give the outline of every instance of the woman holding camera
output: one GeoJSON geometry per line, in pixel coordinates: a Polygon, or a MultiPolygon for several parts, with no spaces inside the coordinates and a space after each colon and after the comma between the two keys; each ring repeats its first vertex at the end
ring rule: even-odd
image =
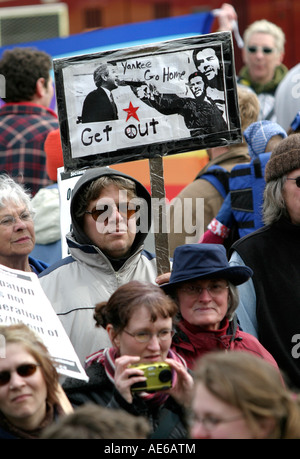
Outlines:
{"type": "Polygon", "coordinates": [[[122,409],[137,416],[143,416],[147,418],[151,426],[152,432],[149,438],[187,438],[187,432],[184,420],[184,407],[179,403],[184,399],[188,403],[192,394],[193,380],[186,368],[185,361],[174,352],[170,350],[173,334],[173,320],[178,310],[176,304],[158,287],[152,284],[136,281],[132,281],[118,288],[107,302],[97,304],[95,310],[95,318],[98,326],[105,327],[112,343],[112,347],[101,350],[86,359],[86,370],[90,379],[88,383],[72,379],[65,380],[64,389],[72,404],[76,406],[88,402],[92,402],[115,409],[122,409]],[[164,377],[167,373],[163,364],[168,364],[170,368],[171,388],[165,388],[168,384],[164,377]],[[135,384],[142,386],[145,390],[135,390],[135,384]],[[143,369],[135,366],[142,363],[143,369]],[[157,389],[153,390],[154,386],[161,386],[157,389]]]}

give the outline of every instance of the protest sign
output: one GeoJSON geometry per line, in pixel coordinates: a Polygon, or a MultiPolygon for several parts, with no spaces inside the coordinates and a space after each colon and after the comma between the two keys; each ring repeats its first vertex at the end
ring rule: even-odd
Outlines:
{"type": "Polygon", "coordinates": [[[59,192],[60,202],[60,217],[61,239],[61,244],[62,258],[63,258],[69,255],[68,248],[66,241],[66,236],[71,229],[70,205],[73,189],[75,185],[78,180],[83,174],[84,170],[75,171],[69,172],[65,172],[63,167],[57,169],[57,180],[59,192]]]}
{"type": "MultiPolygon", "coordinates": [[[[22,322],[38,334],[47,348],[57,365],[57,369],[60,374],[83,380],[89,380],[61,323],[48,299],[43,291],[36,274],[7,268],[0,264],[0,325],[6,326],[22,322]]],[[[0,357],[5,357],[5,342],[0,340],[1,349],[1,353],[0,357]]]]}
{"type": "MultiPolygon", "coordinates": [[[[59,116],[65,172],[91,167],[112,165],[117,163],[149,158],[152,198],[164,198],[163,156],[242,142],[236,83],[232,39],[230,31],[210,34],[77,56],[54,60],[58,112],[59,116]]],[[[158,275],[170,270],[168,234],[158,231],[155,236],[158,275]]],[[[160,206],[159,213],[160,227],[166,227],[166,206],[160,206]]]]}
{"type": "Polygon", "coordinates": [[[127,48],[53,60],[56,84],[57,102],[64,159],[65,171],[89,167],[108,165],[145,158],[150,158],[242,142],[236,87],[232,40],[230,31],[127,48]]]}

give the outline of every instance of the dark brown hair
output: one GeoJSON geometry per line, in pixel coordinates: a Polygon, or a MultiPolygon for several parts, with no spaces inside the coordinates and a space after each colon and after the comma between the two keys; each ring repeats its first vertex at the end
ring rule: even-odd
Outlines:
{"type": "Polygon", "coordinates": [[[90,202],[100,197],[99,196],[105,188],[111,185],[114,185],[121,190],[128,191],[128,198],[131,199],[137,196],[136,191],[135,183],[129,179],[121,176],[108,175],[104,175],[98,178],[97,178],[82,188],[80,193],[77,193],[76,199],[77,201],[75,208],[75,215],[82,226],[83,217],[86,211],[90,202]]]}
{"type": "Polygon", "coordinates": [[[173,319],[176,315],[178,311],[178,307],[172,299],[166,295],[161,288],[148,282],[132,281],[118,288],[113,294],[107,302],[96,303],[94,317],[96,321],[96,326],[101,326],[105,328],[108,324],[112,325],[116,334],[120,333],[127,325],[135,311],[142,306],[146,307],[150,312],[152,322],[155,322],[159,316],[166,318],[170,317],[173,319]]]}
{"type": "Polygon", "coordinates": [[[5,51],[0,61],[0,74],[5,77],[5,87],[6,93],[5,102],[19,102],[32,100],[36,90],[36,84],[39,78],[44,78],[45,82],[44,85],[47,86],[50,76],[50,71],[52,67],[52,59],[47,53],[33,48],[21,48],[17,47],[10,50],[5,51]]]}

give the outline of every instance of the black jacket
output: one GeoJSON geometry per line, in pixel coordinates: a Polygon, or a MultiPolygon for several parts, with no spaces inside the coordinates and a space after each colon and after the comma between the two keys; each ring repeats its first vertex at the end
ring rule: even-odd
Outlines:
{"type": "Polygon", "coordinates": [[[174,94],[161,94],[155,96],[152,100],[145,99],[141,99],[147,104],[151,106],[160,112],[167,115],[178,114],[183,116],[186,126],[191,131],[191,135],[203,135],[214,132],[220,132],[228,130],[227,125],[223,118],[221,113],[213,101],[210,103],[201,98],[182,98],[174,94]]]}
{"type": "MultiPolygon", "coordinates": [[[[252,279],[254,284],[256,296],[256,314],[258,326],[258,338],[262,345],[272,354],[281,370],[287,375],[291,385],[300,388],[300,367],[299,363],[300,351],[299,347],[300,319],[299,307],[300,303],[300,226],[294,224],[283,218],[272,225],[264,227],[238,240],[231,248],[231,252],[236,251],[241,257],[245,264],[251,268],[254,273],[252,279]]],[[[248,304],[246,299],[241,298],[244,304],[248,304]]]]}
{"type": "Polygon", "coordinates": [[[111,101],[106,93],[103,88],[99,87],[87,95],[84,102],[82,112],[82,123],[95,122],[100,122],[105,121],[114,120],[118,119],[117,109],[115,104],[111,101]]]}
{"type": "Polygon", "coordinates": [[[185,425],[184,414],[181,408],[172,397],[169,397],[164,405],[158,406],[150,401],[146,401],[137,395],[134,395],[132,404],[130,404],[122,397],[113,384],[108,378],[102,364],[94,361],[86,370],[89,379],[88,383],[83,381],[71,378],[67,378],[63,387],[71,403],[75,407],[90,402],[113,409],[121,409],[126,411],[135,416],[144,416],[149,422],[152,429],[152,434],[159,427],[159,431],[155,432],[156,438],[182,439],[187,438],[187,431],[185,425]]]}

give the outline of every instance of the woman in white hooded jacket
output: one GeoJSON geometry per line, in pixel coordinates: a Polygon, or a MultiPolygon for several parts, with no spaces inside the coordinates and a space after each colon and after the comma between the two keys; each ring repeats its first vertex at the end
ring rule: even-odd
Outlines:
{"type": "Polygon", "coordinates": [[[108,299],[118,287],[132,280],[140,280],[154,283],[157,275],[155,256],[143,250],[144,241],[151,226],[151,197],[145,187],[135,179],[125,174],[107,167],[96,167],[86,171],[75,185],[70,206],[72,229],[66,237],[70,255],[51,266],[40,277],[41,285],[63,325],[82,364],[86,357],[94,352],[111,344],[107,332],[102,328],[96,328],[93,317],[95,304],[108,299]],[[122,219],[123,232],[119,229],[113,234],[108,234],[100,218],[104,211],[100,211],[99,200],[110,201],[113,214],[119,223],[122,219]],[[122,204],[114,197],[117,191],[127,192],[127,198],[122,204]],[[136,208],[134,212],[127,211],[127,220],[123,215],[121,207],[123,205],[136,208]],[[126,226],[132,230],[126,233],[126,226]],[[131,206],[126,205],[131,200],[131,206]]]}

